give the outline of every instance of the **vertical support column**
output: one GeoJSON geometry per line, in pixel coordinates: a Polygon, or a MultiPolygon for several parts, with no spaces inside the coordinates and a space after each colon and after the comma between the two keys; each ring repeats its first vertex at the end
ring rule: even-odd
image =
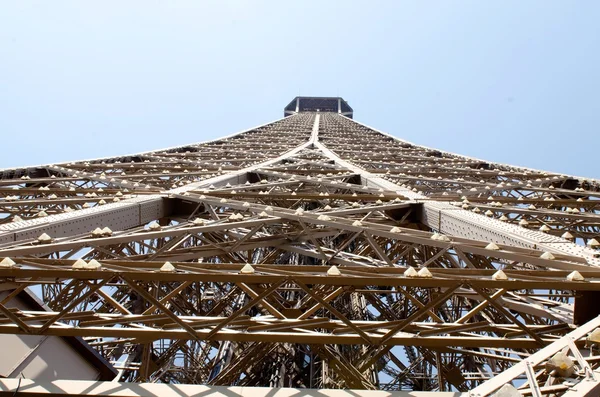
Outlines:
{"type": "Polygon", "coordinates": [[[341,108],[341,98],[338,98],[338,114],[341,114],[342,113],[341,108]]]}
{"type": "Polygon", "coordinates": [[[298,113],[299,113],[299,105],[300,99],[298,96],[296,99],[296,108],[295,112],[298,113]]]}

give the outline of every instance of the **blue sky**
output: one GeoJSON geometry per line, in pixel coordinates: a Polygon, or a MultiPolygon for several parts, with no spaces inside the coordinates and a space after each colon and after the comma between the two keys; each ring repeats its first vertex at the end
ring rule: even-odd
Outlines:
{"type": "Polygon", "coordinates": [[[584,176],[600,177],[600,164],[595,158],[600,142],[597,131],[600,124],[600,1],[293,1],[4,1],[0,6],[0,133],[3,148],[0,167],[31,165],[136,152],[213,139],[279,118],[285,105],[296,95],[343,96],[353,106],[357,120],[409,141],[480,158],[584,176]]]}

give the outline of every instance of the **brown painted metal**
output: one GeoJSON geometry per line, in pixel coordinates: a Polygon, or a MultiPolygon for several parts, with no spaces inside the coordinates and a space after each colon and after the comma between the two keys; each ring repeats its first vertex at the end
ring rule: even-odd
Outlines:
{"type": "MultiPolygon", "coordinates": [[[[7,289],[28,287],[39,293],[51,312],[20,311],[6,308],[12,294],[0,304],[0,333],[81,336],[119,370],[118,381],[276,387],[446,391],[466,392],[489,381],[518,362],[576,329],[573,319],[594,318],[589,305],[573,305],[580,296],[594,296],[600,290],[599,213],[600,183],[594,180],[487,162],[419,146],[399,140],[336,113],[302,112],[221,140],[126,156],[0,171],[0,258],[9,257],[16,265],[0,267],[0,280],[7,289]],[[576,270],[585,281],[566,280],[576,270]],[[82,268],[78,259],[97,262],[82,268]],[[37,239],[45,232],[50,239],[37,239]]],[[[535,381],[551,389],[557,380],[539,371],[535,381]]]]}

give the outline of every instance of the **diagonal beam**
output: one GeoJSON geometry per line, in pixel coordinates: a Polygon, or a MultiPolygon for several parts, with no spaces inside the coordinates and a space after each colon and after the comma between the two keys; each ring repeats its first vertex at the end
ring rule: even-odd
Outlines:
{"type": "Polygon", "coordinates": [[[402,322],[390,330],[381,338],[380,343],[382,344],[391,338],[397,333],[401,331],[411,323],[415,321],[421,317],[426,315],[430,309],[445,301],[453,295],[456,290],[461,286],[457,285],[448,289],[440,295],[435,299],[433,299],[421,308],[408,317],[402,322]]]}
{"type": "Polygon", "coordinates": [[[544,341],[534,332],[530,329],[513,315],[482,289],[474,286],[470,286],[497,310],[534,339],[542,346],[545,345],[544,341]]]}
{"type": "Polygon", "coordinates": [[[325,300],[313,292],[312,289],[297,279],[293,281],[312,298],[317,301],[320,305],[328,310],[336,316],[340,320],[353,330],[365,340],[369,345],[374,343],[371,337],[370,337],[362,330],[358,327],[343,314],[335,308],[325,300]]]}
{"type": "Polygon", "coordinates": [[[268,289],[266,289],[259,294],[258,294],[241,308],[226,318],[218,324],[206,335],[206,339],[210,339],[221,329],[251,308],[257,304],[262,303],[265,298],[273,293],[280,287],[288,281],[286,277],[278,282],[273,283],[268,289]]]}
{"type": "Polygon", "coordinates": [[[139,294],[154,306],[161,310],[164,314],[171,318],[174,322],[178,324],[186,331],[191,335],[194,340],[199,338],[194,328],[181,319],[176,315],[160,301],[155,298],[151,295],[144,289],[139,286],[135,281],[131,279],[126,276],[121,276],[121,278],[131,289],[139,294]]]}

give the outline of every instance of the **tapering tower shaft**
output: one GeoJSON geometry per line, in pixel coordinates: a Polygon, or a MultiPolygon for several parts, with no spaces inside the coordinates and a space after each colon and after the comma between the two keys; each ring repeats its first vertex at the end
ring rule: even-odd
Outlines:
{"type": "Polygon", "coordinates": [[[81,337],[118,370],[119,387],[127,388],[127,382],[402,391],[467,392],[474,389],[489,394],[513,380],[531,395],[545,390],[568,396],[561,373],[550,358],[561,350],[576,364],[568,364],[570,380],[595,382],[596,360],[582,350],[581,340],[597,327],[599,310],[591,303],[600,296],[598,284],[599,185],[597,180],[483,161],[403,141],[353,120],[353,109],[341,98],[297,97],[284,109],[285,118],[218,140],[126,156],[4,170],[0,182],[0,257],[6,258],[0,267],[0,284],[7,293],[0,302],[0,334],[81,337]],[[38,292],[49,310],[22,310],[11,300],[28,287],[38,292]]]}

